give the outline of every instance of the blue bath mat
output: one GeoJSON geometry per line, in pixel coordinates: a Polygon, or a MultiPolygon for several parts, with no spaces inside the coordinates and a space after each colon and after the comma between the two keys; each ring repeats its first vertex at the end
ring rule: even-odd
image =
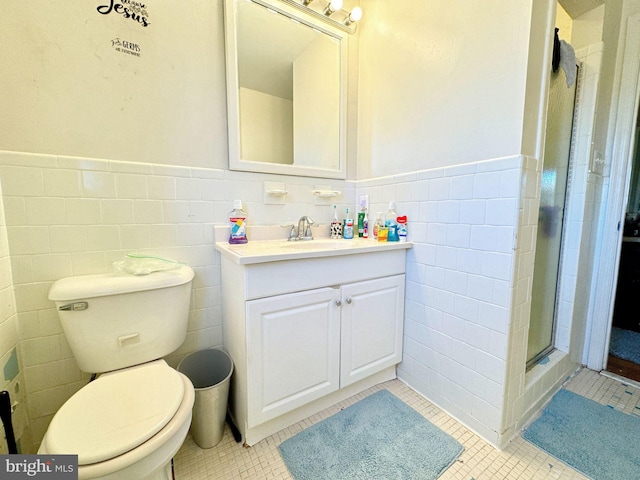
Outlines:
{"type": "Polygon", "coordinates": [[[381,480],[385,479],[402,480],[435,480],[453,463],[463,450],[461,444],[431,423],[410,407],[386,390],[381,390],[325,420],[310,427],[282,443],[278,448],[292,476],[297,480],[381,480]]]}
{"type": "Polygon", "coordinates": [[[617,411],[608,406],[602,405],[562,388],[553,398],[540,417],[523,432],[523,437],[543,450],[594,480],[619,480],[640,478],[640,418],[617,411]]]}
{"type": "Polygon", "coordinates": [[[619,358],[630,361],[637,364],[640,364],[640,333],[634,331],[623,329],[616,327],[612,327],[609,352],[613,355],[619,358]]]}

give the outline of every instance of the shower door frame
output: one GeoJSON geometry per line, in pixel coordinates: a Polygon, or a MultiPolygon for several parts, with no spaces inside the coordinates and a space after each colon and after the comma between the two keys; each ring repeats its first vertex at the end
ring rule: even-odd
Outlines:
{"type": "Polygon", "coordinates": [[[588,368],[598,371],[606,368],[611,333],[615,293],[621,252],[622,230],[628,197],[628,191],[634,145],[634,133],[637,121],[638,105],[640,97],[640,13],[628,17],[624,46],[624,51],[620,73],[616,72],[616,78],[620,78],[619,87],[614,93],[616,100],[615,124],[611,148],[608,148],[606,157],[611,159],[609,188],[605,200],[606,208],[602,210],[598,230],[601,234],[598,239],[597,254],[593,272],[594,285],[589,308],[589,325],[584,360],[588,368]],[[629,102],[630,97],[635,101],[629,102]]]}
{"type": "MultiPolygon", "coordinates": [[[[570,135],[568,152],[566,160],[566,175],[564,189],[564,195],[562,205],[562,219],[559,226],[559,246],[557,268],[555,280],[554,293],[554,304],[551,322],[552,321],[549,345],[540,351],[526,362],[526,369],[531,368],[556,348],[556,335],[558,320],[559,299],[561,287],[561,281],[563,273],[563,263],[565,251],[567,213],[569,198],[571,194],[571,187],[577,138],[576,137],[576,131],[579,103],[579,97],[581,90],[581,84],[584,79],[584,72],[581,60],[576,59],[576,74],[573,92],[573,97],[570,135]]],[[[532,315],[534,298],[532,296],[532,315]]],[[[538,222],[538,231],[541,228],[538,222]]],[[[544,159],[543,161],[543,172],[544,170],[544,159]]],[[[529,353],[527,348],[527,357],[529,353]]]]}

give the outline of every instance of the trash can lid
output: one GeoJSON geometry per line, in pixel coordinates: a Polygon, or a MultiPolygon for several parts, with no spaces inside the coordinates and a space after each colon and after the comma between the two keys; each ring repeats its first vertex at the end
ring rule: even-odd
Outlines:
{"type": "Polygon", "coordinates": [[[79,466],[108,460],[135,448],[156,434],[171,420],[181,404],[184,394],[184,385],[181,375],[163,362],[155,362],[101,376],[74,394],[58,411],[52,420],[47,433],[47,451],[52,454],[77,454],[79,466]]]}

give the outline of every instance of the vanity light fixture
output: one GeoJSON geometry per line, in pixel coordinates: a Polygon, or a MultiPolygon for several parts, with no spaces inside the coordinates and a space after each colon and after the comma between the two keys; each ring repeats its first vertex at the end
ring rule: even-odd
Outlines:
{"type": "Polygon", "coordinates": [[[324,15],[329,16],[336,12],[338,10],[342,9],[343,1],[344,0],[331,0],[327,5],[324,10],[323,13],[324,15]]]}
{"type": "MultiPolygon", "coordinates": [[[[313,0],[279,0],[306,13],[317,19],[321,20],[350,34],[355,33],[357,28],[356,24],[362,17],[363,13],[360,7],[354,7],[351,12],[342,9],[343,4],[343,0],[330,0],[323,9],[322,4],[325,2],[320,2],[313,0]]],[[[250,0],[259,4],[261,0],[250,0]]]]}

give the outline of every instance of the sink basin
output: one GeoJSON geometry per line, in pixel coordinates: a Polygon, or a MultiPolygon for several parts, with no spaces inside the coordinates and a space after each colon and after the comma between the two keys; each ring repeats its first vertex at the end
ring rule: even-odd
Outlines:
{"type": "Polygon", "coordinates": [[[356,238],[347,240],[341,239],[319,238],[312,240],[289,241],[285,240],[268,240],[250,241],[246,244],[232,245],[225,242],[218,242],[215,246],[220,253],[239,264],[262,263],[297,259],[359,254],[386,250],[407,249],[413,247],[410,242],[403,243],[397,242],[378,242],[373,239],[356,238]]]}

